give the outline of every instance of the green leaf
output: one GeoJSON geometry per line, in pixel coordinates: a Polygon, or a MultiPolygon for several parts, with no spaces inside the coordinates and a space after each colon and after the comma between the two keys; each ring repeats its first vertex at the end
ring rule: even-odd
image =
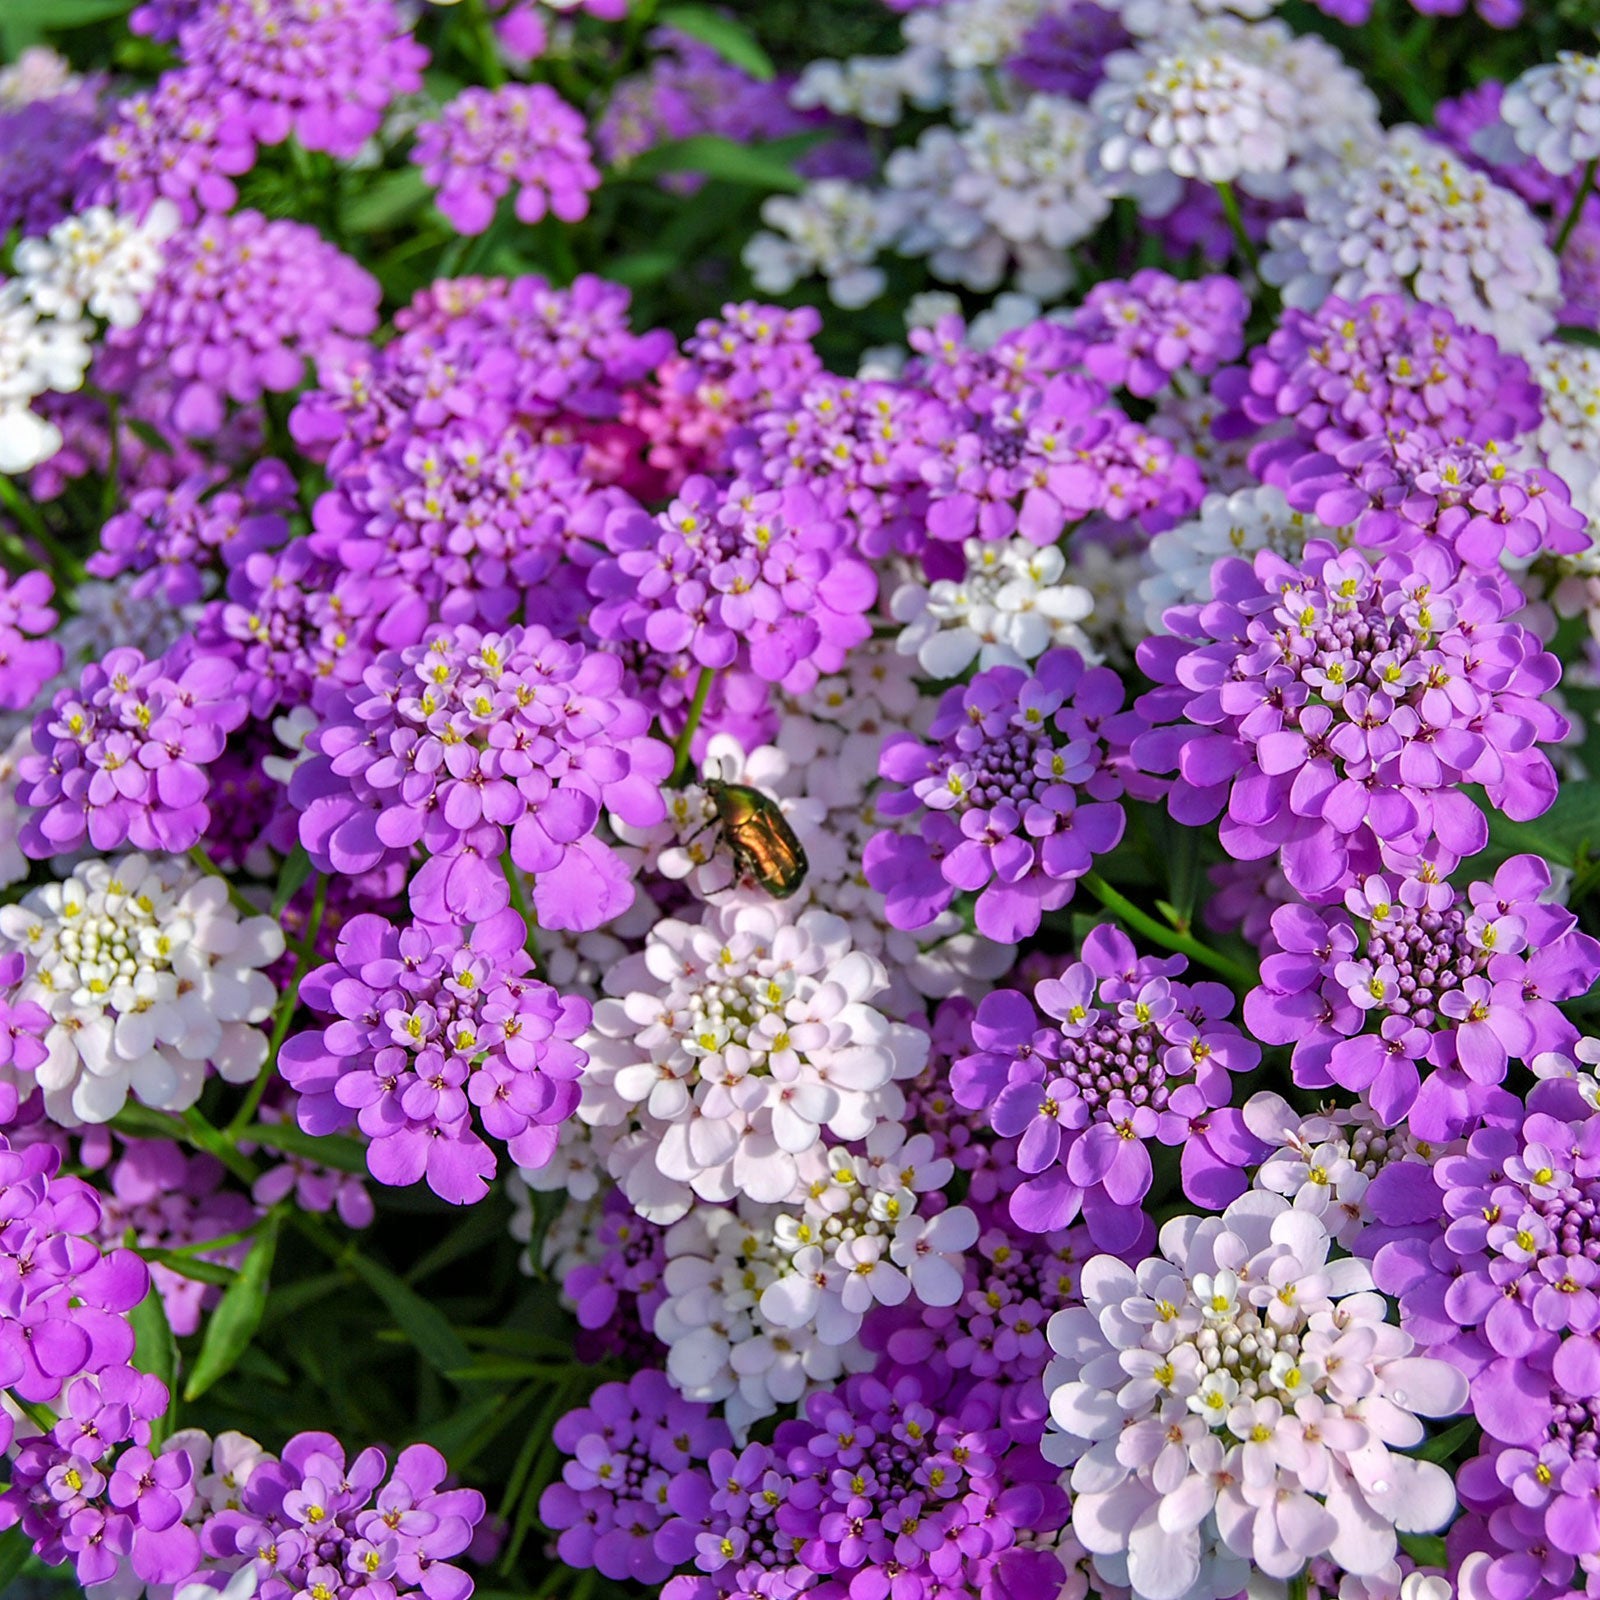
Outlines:
{"type": "Polygon", "coordinates": [[[281,867],[273,897],[270,913],[274,920],[281,920],[284,910],[297,892],[308,880],[312,872],[312,863],[303,845],[297,841],[281,867]]]}
{"type": "Polygon", "coordinates": [[[186,1402],[200,1397],[233,1368],[259,1328],[266,1307],[270,1277],[276,1251],[281,1218],[279,1213],[269,1213],[237,1276],[209,1318],[198,1358],[183,1392],[186,1402]]]}
{"type": "Polygon", "coordinates": [[[1438,1536],[1402,1533],[1398,1535],[1400,1544],[1416,1564],[1421,1567],[1445,1568],[1447,1564],[1447,1551],[1444,1539],[1438,1536]]]}
{"type": "Polygon", "coordinates": [[[32,1552],[32,1540],[18,1525],[0,1533],[0,1595],[9,1593],[9,1585],[21,1572],[28,1562],[32,1552]]]}
{"type": "Polygon", "coordinates": [[[254,1145],[282,1153],[301,1157],[337,1171],[356,1173],[366,1173],[366,1149],[358,1140],[342,1135],[310,1135],[291,1123],[259,1123],[242,1130],[238,1136],[240,1145],[254,1145]]]}
{"type": "Polygon", "coordinates": [[[397,1274],[356,1252],[349,1259],[349,1264],[387,1308],[403,1334],[428,1364],[441,1374],[471,1367],[471,1353],[449,1322],[437,1308],[416,1294],[397,1274]]]}
{"type": "Polygon", "coordinates": [[[348,232],[357,234],[383,231],[391,228],[426,201],[430,192],[419,168],[409,165],[403,169],[385,172],[365,179],[359,193],[343,210],[341,221],[348,232]]]}
{"type": "Polygon", "coordinates": [[[1562,325],[1556,331],[1554,338],[1563,343],[1590,348],[1600,348],[1600,331],[1579,325],[1562,325]]]}
{"type": "Polygon", "coordinates": [[[174,1403],[152,1425],[158,1446],[176,1427],[176,1383],[178,1356],[176,1341],[169,1323],[160,1291],[153,1281],[147,1295],[128,1315],[135,1337],[134,1366],[140,1371],[159,1379],[174,1398],[174,1403]]]}
{"type": "Polygon", "coordinates": [[[26,46],[39,42],[47,30],[58,31],[106,21],[125,15],[132,10],[138,0],[4,0],[0,7],[0,42],[7,55],[14,55],[26,46]]]}
{"type": "Polygon", "coordinates": [[[668,5],[659,12],[656,20],[660,25],[675,28],[711,48],[727,61],[761,82],[771,82],[776,75],[774,65],[760,44],[735,20],[705,6],[693,4],[668,5]]]}
{"type": "Polygon", "coordinates": [[[1474,876],[1481,876],[1478,862],[1498,862],[1517,854],[1537,854],[1553,867],[1578,868],[1583,853],[1594,854],[1593,846],[1600,842],[1600,820],[1589,785],[1570,784],[1562,786],[1553,805],[1542,815],[1527,822],[1516,822],[1496,812],[1478,790],[1469,791],[1489,816],[1489,845],[1474,861],[1474,876]]]}
{"type": "Polygon", "coordinates": [[[661,144],[635,158],[625,167],[626,176],[652,178],[668,172],[699,172],[711,178],[769,191],[800,192],[805,184],[792,168],[791,141],[744,145],[718,135],[705,134],[661,144]]]}
{"type": "Polygon", "coordinates": [[[1418,1458],[1435,1463],[1445,1463],[1464,1445],[1472,1439],[1478,1427],[1475,1417],[1468,1417],[1459,1421],[1442,1433],[1429,1439],[1415,1453],[1418,1458]]]}
{"type": "Polygon", "coordinates": [[[220,1263],[205,1261],[194,1255],[180,1253],[155,1247],[138,1247],[137,1252],[146,1262],[162,1265],[181,1276],[207,1284],[226,1288],[231,1286],[238,1276],[235,1270],[220,1263]]]}

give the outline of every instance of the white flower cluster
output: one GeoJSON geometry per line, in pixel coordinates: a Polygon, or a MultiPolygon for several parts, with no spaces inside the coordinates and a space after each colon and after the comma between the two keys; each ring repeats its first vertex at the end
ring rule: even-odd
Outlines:
{"type": "Polygon", "coordinates": [[[229,1082],[248,1082],[266,1059],[267,1038],[257,1025],[271,1015],[278,991],[263,970],[284,953],[283,934],[272,917],[239,918],[222,880],[176,858],[134,856],[83,862],[66,880],[33,890],[18,903],[0,909],[0,952],[22,951],[25,971],[9,997],[39,1003],[52,1019],[44,1040],[49,1055],[35,1072],[50,1118],[66,1126],[109,1121],[131,1093],[151,1108],[180,1112],[198,1100],[208,1065],[229,1082]]]}
{"type": "Polygon", "coordinates": [[[11,108],[57,98],[73,92],[84,82],[80,75],[75,74],[66,58],[47,46],[31,46],[22,50],[15,61],[0,67],[0,108],[11,108]]]}
{"type": "Polygon", "coordinates": [[[807,64],[790,94],[790,102],[799,110],[825,109],[837,116],[852,117],[875,127],[893,127],[901,122],[908,106],[930,111],[944,104],[948,85],[941,54],[932,47],[911,48],[897,56],[851,58],[843,61],[821,60],[807,64]]]}
{"type": "Polygon", "coordinates": [[[664,1242],[668,1261],[663,1280],[667,1296],[654,1318],[654,1332],[668,1347],[667,1374],[688,1399],[722,1404],[727,1423],[740,1435],[755,1421],[850,1372],[870,1370],[876,1358],[854,1337],[829,1343],[813,1328],[786,1329],[770,1323],[761,1312],[761,1297],[781,1271],[782,1253],[776,1241],[774,1208],[743,1203],[736,1209],[698,1206],[668,1231],[664,1242]]]}
{"type": "Polygon", "coordinates": [[[31,410],[32,401],[46,393],[70,393],[80,388],[92,356],[93,316],[119,327],[137,322],[162,266],[161,243],[178,228],[178,212],[168,201],[155,204],[142,224],[99,206],[58,223],[45,238],[23,239],[14,250],[15,277],[0,283],[0,473],[15,476],[51,458],[62,446],[60,429],[31,410]]]}
{"type": "Polygon", "coordinates": [[[961,1254],[978,1240],[978,1220],[962,1205],[928,1216],[917,1215],[919,1197],[942,1189],[954,1173],[951,1161],[936,1157],[926,1133],[909,1138],[898,1123],[882,1123],[867,1137],[864,1154],[829,1150],[826,1175],[809,1184],[797,1209],[741,1203],[737,1210],[698,1208],[666,1233],[666,1300],[655,1315],[655,1333],[669,1346],[668,1372],[689,1399],[727,1402],[727,1417],[736,1430],[797,1400],[809,1389],[869,1364],[858,1338],[864,1315],[875,1305],[900,1305],[912,1297],[929,1306],[953,1306],[965,1286],[961,1254]]]}
{"type": "MultiPolygon", "coordinates": [[[[1271,15],[1282,0],[1120,0],[1120,19],[1129,32],[1142,37],[1165,35],[1170,36],[1175,29],[1185,24],[1224,15],[1259,20],[1271,15]]],[[[1117,10],[1116,0],[1111,0],[1110,9],[1117,10]]]]}
{"type": "Polygon", "coordinates": [[[887,241],[884,215],[876,195],[862,186],[842,179],[826,178],[809,185],[802,194],[773,196],[763,203],[761,215],[770,230],[755,233],[744,247],[743,258],[757,286],[767,294],[785,294],[805,277],[815,273],[827,278],[830,295],[840,306],[852,308],[864,306],[883,292],[885,273],[873,263],[887,241]]]}
{"type": "Polygon", "coordinates": [[[934,50],[952,70],[968,72],[1002,65],[1017,53],[1027,32],[1049,8],[1048,0],[949,0],[946,4],[914,10],[906,17],[902,31],[909,45],[934,50]]]}
{"type": "Polygon", "coordinates": [[[889,1019],[870,1002],[888,987],[882,963],[853,948],[843,919],[811,907],[790,918],[781,905],[769,902],[708,906],[699,925],[667,918],[654,927],[643,951],[622,960],[606,975],[592,1030],[580,1041],[590,1057],[578,1114],[588,1123],[629,1132],[608,1151],[608,1168],[637,1210],[653,1221],[672,1222],[687,1211],[693,1199],[786,1202],[811,1180],[826,1176],[822,1132],[844,1141],[865,1138],[881,1119],[898,1117],[904,1102],[896,1081],[916,1076],[927,1057],[927,1034],[889,1019]]]}
{"type": "Polygon", "coordinates": [[[1288,165],[1296,106],[1287,82],[1239,54],[1200,35],[1182,35],[1111,55],[1106,62],[1106,77],[1091,97],[1098,162],[1115,185],[1137,191],[1150,180],[1170,176],[1214,183],[1233,182],[1245,175],[1278,174],[1288,165]]]}
{"type": "Polygon", "coordinates": [[[1145,632],[1151,635],[1168,633],[1162,619],[1167,608],[1204,602],[1213,598],[1211,575],[1215,562],[1230,557],[1252,558],[1258,550],[1271,549],[1294,560],[1310,538],[1330,539],[1344,547],[1352,541],[1353,529],[1330,529],[1314,517],[1292,510],[1281,490],[1271,486],[1255,486],[1227,494],[1209,493],[1195,518],[1155,536],[1142,554],[1147,574],[1137,585],[1145,632]]]}
{"type": "Polygon", "coordinates": [[[1529,366],[1542,392],[1542,420],[1535,441],[1544,461],[1571,490],[1573,503],[1593,520],[1600,517],[1600,352],[1553,340],[1528,353],[1529,366]]]}
{"type": "Polygon", "coordinates": [[[1528,351],[1554,330],[1560,299],[1559,271],[1541,224],[1519,197],[1500,187],[1412,126],[1392,129],[1365,161],[1317,168],[1305,196],[1305,215],[1273,223],[1262,276],[1281,287],[1286,304],[1313,309],[1332,293],[1353,302],[1371,294],[1410,290],[1419,300],[1445,307],[1463,323],[1494,335],[1504,348],[1528,351]]]}
{"type": "Polygon", "coordinates": [[[975,661],[980,670],[999,665],[1023,667],[1053,647],[1071,646],[1093,661],[1096,653],[1079,624],[1092,613],[1095,598],[1087,589],[1066,580],[1066,559],[1057,545],[1041,547],[1021,537],[1000,541],[966,540],[963,549],[968,568],[962,581],[942,580],[927,584],[908,580],[896,589],[891,600],[891,615],[904,625],[895,645],[900,654],[914,656],[924,672],[936,681],[959,678],[975,661]]]}
{"type": "Polygon", "coordinates": [[[1499,113],[1518,149],[1553,174],[1564,176],[1600,157],[1600,58],[1561,50],[1555,62],[1540,64],[1525,72],[1506,89],[1499,113]]]}
{"type": "Polygon", "coordinates": [[[1254,1570],[1280,1582],[1323,1556],[1357,1578],[1388,1570],[1398,1553],[1397,1532],[1431,1532],[1445,1525],[1455,1508],[1454,1485],[1445,1468],[1401,1453],[1426,1437],[1418,1416],[1451,1416],[1468,1404],[1465,1375],[1444,1361],[1413,1355],[1412,1337],[1389,1323],[1366,1261],[1329,1258],[1331,1238],[1323,1219],[1275,1194],[1257,1191],[1235,1200],[1222,1215],[1176,1217],[1160,1230],[1160,1253],[1133,1269],[1111,1256],[1095,1256],[1081,1273],[1082,1306],[1058,1311],[1048,1327],[1055,1359],[1046,1375],[1055,1433],[1045,1438],[1045,1454],[1071,1469],[1073,1533],[1094,1556],[1097,1576],[1153,1600],[1239,1592],[1254,1570]]]}

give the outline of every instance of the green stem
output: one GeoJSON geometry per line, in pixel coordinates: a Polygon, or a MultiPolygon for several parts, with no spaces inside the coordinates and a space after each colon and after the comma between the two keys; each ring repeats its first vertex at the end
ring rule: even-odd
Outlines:
{"type": "Polygon", "coordinates": [[[1304,1569],[1288,1580],[1288,1600],[1307,1600],[1309,1589],[1309,1575],[1308,1570],[1304,1569]]]}
{"type": "Polygon", "coordinates": [[[266,1089],[276,1069],[276,1062],[297,1005],[300,984],[314,956],[315,944],[325,913],[328,885],[326,875],[316,874],[313,902],[304,937],[299,943],[294,967],[288,984],[279,1000],[265,1060],[241,1105],[227,1125],[224,1136],[235,1143],[244,1130],[251,1125],[266,1089]]]}
{"type": "Polygon", "coordinates": [[[1597,173],[1600,168],[1600,158],[1592,158],[1585,166],[1582,178],[1571,207],[1565,218],[1554,243],[1554,252],[1558,258],[1563,254],[1580,219],[1588,199],[1594,191],[1597,173]]]}
{"type": "Polygon", "coordinates": [[[537,964],[539,958],[537,935],[537,921],[527,899],[525,884],[520,870],[513,861],[508,849],[502,859],[502,869],[507,881],[512,905],[522,919],[525,930],[525,949],[537,964]]]}
{"type": "Polygon", "coordinates": [[[674,766],[668,787],[681,787],[687,782],[691,767],[691,747],[703,715],[715,678],[715,671],[709,667],[701,666],[686,722],[674,746],[674,766]]]}
{"type": "Polygon", "coordinates": [[[44,552],[53,572],[57,588],[70,592],[85,578],[86,570],[78,557],[63,546],[51,531],[36,507],[16,487],[8,477],[0,474],[0,500],[44,552]]]}
{"type": "Polygon", "coordinates": [[[43,1403],[31,1402],[23,1399],[14,1392],[8,1389],[6,1395],[18,1409],[43,1432],[48,1434],[62,1418],[43,1403]]]}
{"type": "Polygon", "coordinates": [[[1231,181],[1222,180],[1215,185],[1220,197],[1228,222],[1245,259],[1256,275],[1260,277],[1260,259],[1255,245],[1245,227],[1238,198],[1231,181]]]}
{"type": "Polygon", "coordinates": [[[252,1187],[260,1174],[254,1162],[237,1150],[230,1134],[213,1127],[195,1107],[182,1113],[185,1140],[195,1148],[211,1154],[248,1187],[252,1187]]]}
{"type": "Polygon", "coordinates": [[[462,9],[469,21],[475,35],[475,48],[471,53],[476,57],[487,87],[498,88],[506,82],[506,75],[501,58],[498,44],[482,0],[467,0],[462,9]]]}
{"type": "Polygon", "coordinates": [[[102,493],[101,517],[103,522],[110,520],[116,510],[120,486],[121,456],[121,426],[120,403],[115,397],[107,396],[105,401],[108,417],[109,455],[105,482],[102,493]]]}
{"type": "Polygon", "coordinates": [[[1243,963],[1215,952],[1191,936],[1172,929],[1140,909],[1096,873],[1087,873],[1077,881],[1105,906],[1133,929],[1152,941],[1181,954],[1219,974],[1237,987],[1249,989],[1259,982],[1259,974],[1243,963]]]}
{"type": "Polygon", "coordinates": [[[225,886],[230,901],[242,917],[251,918],[263,915],[262,907],[250,903],[209,855],[203,845],[196,843],[187,853],[189,860],[207,874],[217,877],[225,886]]]}

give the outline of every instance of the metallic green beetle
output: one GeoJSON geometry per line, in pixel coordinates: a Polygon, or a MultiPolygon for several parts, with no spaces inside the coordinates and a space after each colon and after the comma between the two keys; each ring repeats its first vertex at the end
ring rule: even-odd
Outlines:
{"type": "Polygon", "coordinates": [[[806,854],[776,802],[752,787],[706,777],[702,786],[716,810],[721,837],[728,845],[737,879],[748,879],[760,885],[772,898],[783,899],[796,893],[809,869],[806,854]]]}

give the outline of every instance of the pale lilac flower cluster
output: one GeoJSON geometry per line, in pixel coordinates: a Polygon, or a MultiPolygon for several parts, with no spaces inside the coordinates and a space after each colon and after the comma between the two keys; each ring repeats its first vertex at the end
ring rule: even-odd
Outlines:
{"type": "Polygon", "coordinates": [[[1292,886],[1306,897],[1339,898],[1359,871],[1377,871],[1382,851],[1395,858],[1443,849],[1453,860],[1474,854],[1487,842],[1487,821],[1462,786],[1482,782],[1492,805],[1512,817],[1537,817],[1555,798],[1555,771],[1537,744],[1562,738],[1566,724],[1543,697],[1559,676],[1559,664],[1526,629],[1505,620],[1522,598],[1498,578],[1460,573],[1437,548],[1386,556],[1375,568],[1360,553],[1313,540],[1297,563],[1262,550],[1253,562],[1223,561],[1213,571],[1216,600],[1167,612],[1171,634],[1140,645],[1139,666],[1161,686],[1138,701],[1138,713],[1159,726],[1134,741],[1133,756],[1147,771],[1176,772],[1169,800],[1172,817],[1190,826],[1220,817],[1223,846],[1238,860],[1278,856],[1292,886]]]}
{"type": "Polygon", "coordinates": [[[621,692],[622,662],[532,627],[487,634],[466,626],[440,630],[431,643],[383,653],[327,710],[326,720],[306,741],[314,756],[295,770],[289,797],[301,814],[300,839],[322,870],[356,874],[409,860],[418,848],[427,855],[408,892],[414,913],[432,922],[485,921],[511,900],[510,870],[531,875],[533,907],[542,927],[580,929],[599,927],[633,899],[627,867],[595,831],[603,810],[648,827],[665,813],[659,783],[668,776],[672,753],[649,735],[647,712],[621,692]]]}
{"type": "Polygon", "coordinates": [[[1290,1580],[1323,1555],[1355,1577],[1380,1573],[1396,1559],[1399,1532],[1432,1532],[1447,1523],[1456,1505],[1449,1472],[1404,1452],[1426,1437],[1418,1416],[1450,1416],[1467,1405],[1467,1379],[1443,1360],[1413,1353],[1417,1340],[1385,1321],[1387,1308],[1362,1260],[1330,1258],[1332,1242],[1323,1221],[1274,1194],[1257,1192],[1238,1198],[1219,1215],[1175,1217],[1161,1231],[1161,1252],[1132,1269],[1112,1256],[1095,1257],[1083,1272],[1084,1306],[1056,1313],[1049,1334],[1058,1358],[1047,1374],[1056,1433],[1044,1445],[1051,1458],[1072,1467],[1072,1526],[1103,1582],[1128,1585],[1148,1600],[1236,1594],[1253,1570],[1290,1580]]]}
{"type": "Polygon", "coordinates": [[[1120,388],[1147,399],[1163,392],[1180,372],[1207,378],[1242,354],[1249,301],[1235,278],[1218,275],[1187,283],[1155,269],[1144,269],[1123,284],[1114,280],[1094,285],[1070,324],[1085,343],[1085,370],[1112,389],[1120,388]]]}
{"type": "Polygon", "coordinates": [[[1125,817],[1117,801],[1127,787],[1129,745],[1147,724],[1123,708],[1123,685],[1109,668],[1087,669],[1075,650],[1053,650],[1030,670],[996,666],[945,692],[926,744],[911,734],[885,740],[879,774],[903,787],[881,794],[876,809],[892,825],[869,842],[862,861],[868,881],[884,895],[890,922],[911,930],[932,922],[962,890],[978,893],[975,912],[978,931],[1008,945],[1036,931],[1043,915],[1070,901],[1076,881],[1121,838],[1125,817]],[[914,828],[902,832],[901,819],[916,818],[914,828]]]}
{"type": "Polygon", "coordinates": [[[986,1110],[996,1134],[1020,1140],[1015,1159],[1026,1180],[1009,1196],[1010,1215],[1021,1227],[1038,1234],[1065,1228],[1082,1216],[1097,1249],[1124,1252],[1140,1234],[1143,1201],[1152,1184],[1151,1142],[1180,1147],[1182,1183],[1191,1201],[1220,1207],[1245,1190],[1244,1169],[1263,1153],[1238,1112],[1230,1108],[1231,1074],[1248,1073],[1260,1063],[1259,1047],[1226,1018],[1234,1002],[1222,984],[1175,982],[1188,966],[1183,957],[1140,957],[1125,934],[1102,924],[1083,941],[1079,960],[1034,986],[1032,997],[1011,989],[996,990],[981,1001],[970,1032],[975,1051],[952,1064],[953,1097],[964,1107],[986,1110]]]}
{"type": "Polygon", "coordinates": [[[675,1221],[698,1198],[726,1202],[738,1195],[773,1203],[791,1200],[814,1178],[827,1176],[823,1131],[842,1142],[866,1138],[880,1120],[896,1120],[903,1104],[897,1084],[921,1071],[928,1043],[921,1030],[888,1020],[872,1003],[888,984],[880,962],[850,946],[847,926],[837,916],[811,908],[790,919],[770,906],[742,900],[707,908],[699,925],[667,918],[657,923],[643,949],[607,971],[592,1030],[580,1041],[590,1056],[579,1113],[588,1124],[626,1130],[608,1157],[611,1173],[642,1214],[656,1221],[675,1221]]]}
{"type": "Polygon", "coordinates": [[[589,193],[599,186],[601,176],[592,163],[583,117],[547,86],[511,84],[494,91],[470,87],[444,108],[441,117],[420,130],[412,158],[435,193],[437,206],[460,234],[484,233],[492,221],[498,201],[516,187],[515,214],[522,223],[535,224],[548,213],[563,222],[577,222],[588,212],[589,193]]]}
{"type": "Polygon", "coordinates": [[[469,925],[416,923],[398,929],[377,914],[359,914],[341,929],[335,960],[307,974],[299,991],[308,1007],[334,1019],[324,1028],[290,1037],[279,1056],[283,1076],[298,1093],[297,1120],[307,1133],[322,1134],[355,1124],[368,1136],[367,1167],[381,1183],[401,1186],[425,1179],[434,1192],[459,1205],[483,1199],[498,1163],[479,1130],[504,1143],[513,1162],[528,1169],[545,1165],[555,1150],[557,1126],[576,1108],[586,1054],[577,1042],[591,1020],[588,1004],[532,978],[522,918],[510,910],[469,925]]]}

